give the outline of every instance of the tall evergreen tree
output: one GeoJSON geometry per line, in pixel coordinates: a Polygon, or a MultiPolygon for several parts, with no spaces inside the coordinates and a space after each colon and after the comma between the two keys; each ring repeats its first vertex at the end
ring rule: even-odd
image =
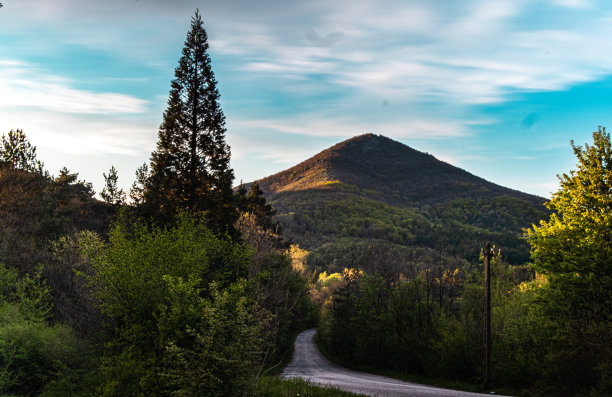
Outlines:
{"type": "Polygon", "coordinates": [[[151,173],[145,186],[144,199],[145,203],[161,223],[170,223],[179,209],[195,212],[206,211],[210,227],[218,232],[230,231],[237,216],[233,200],[232,182],[234,175],[229,163],[230,149],[225,140],[225,117],[219,104],[220,96],[216,86],[217,82],[212,71],[208,48],[207,36],[200,13],[197,9],[185,42],[179,65],[175,70],[175,78],[172,82],[168,103],[159,131],[157,146],[151,157],[151,173]]]}

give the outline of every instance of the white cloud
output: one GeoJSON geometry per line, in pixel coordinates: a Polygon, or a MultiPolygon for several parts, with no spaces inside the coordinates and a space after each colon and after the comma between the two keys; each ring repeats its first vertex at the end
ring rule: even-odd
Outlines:
{"type": "MultiPolygon", "coordinates": [[[[419,101],[431,99],[453,103],[474,104],[503,102],[511,93],[526,91],[562,90],[574,85],[599,79],[612,68],[612,59],[603,59],[600,54],[612,51],[612,43],[608,39],[612,33],[606,10],[599,10],[594,14],[566,15],[557,19],[558,12],[572,13],[556,7],[585,8],[590,4],[585,1],[559,0],[550,5],[543,4],[541,12],[551,12],[552,17],[533,23],[533,3],[519,0],[467,1],[458,3],[412,2],[383,1],[374,3],[337,1],[316,2],[293,29],[279,32],[276,24],[250,23],[248,19],[239,19],[238,28],[229,28],[220,53],[238,55],[245,62],[236,66],[239,70],[298,81],[308,78],[315,86],[319,81],[353,89],[357,95],[392,96],[400,100],[419,101]],[[310,38],[314,31],[319,38],[334,37],[321,45],[310,38]],[[570,18],[572,25],[562,24],[570,18]]],[[[289,91],[295,88],[290,84],[281,85],[289,91]]]]}
{"type": "Polygon", "coordinates": [[[0,108],[0,134],[6,133],[11,129],[23,129],[32,144],[62,155],[96,155],[104,153],[147,158],[154,146],[157,134],[157,127],[155,123],[101,115],[94,116],[89,115],[58,113],[53,111],[22,109],[8,111],[0,108]]]}
{"type": "Polygon", "coordinates": [[[558,6],[573,9],[587,9],[591,7],[593,3],[589,0],[552,0],[552,3],[558,6]]]}
{"type": "Polygon", "coordinates": [[[307,117],[303,116],[290,119],[260,119],[233,121],[232,130],[237,133],[248,130],[252,131],[257,130],[269,132],[307,136],[348,138],[365,133],[372,133],[381,134],[393,138],[428,139],[439,139],[463,137],[468,134],[468,125],[472,125],[477,122],[460,122],[453,120],[444,121],[442,120],[426,119],[397,122],[382,122],[368,121],[360,122],[353,119],[331,119],[316,114],[307,117]]]}
{"type": "Polygon", "coordinates": [[[71,82],[64,78],[39,72],[33,67],[23,62],[3,59],[0,63],[0,103],[0,108],[30,108],[65,113],[92,114],[119,114],[126,113],[130,114],[145,113],[147,101],[128,95],[116,93],[102,93],[79,89],[71,87],[71,82]]]}

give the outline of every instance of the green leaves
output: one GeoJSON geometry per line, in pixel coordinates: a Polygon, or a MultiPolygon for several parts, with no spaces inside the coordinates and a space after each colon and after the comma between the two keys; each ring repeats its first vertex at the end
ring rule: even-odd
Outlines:
{"type": "Polygon", "coordinates": [[[49,288],[41,278],[40,269],[32,276],[18,277],[16,271],[0,265],[0,393],[37,394],[46,383],[56,379],[61,369],[72,366],[78,366],[78,362],[81,361],[79,344],[72,330],[68,327],[58,324],[50,325],[51,299],[49,288]]]}
{"type": "Polygon", "coordinates": [[[147,395],[173,394],[178,395],[193,395],[205,389],[208,395],[243,395],[254,386],[254,378],[269,340],[267,330],[270,315],[256,304],[249,284],[241,278],[246,276],[251,250],[244,246],[217,237],[203,225],[204,219],[193,218],[183,213],[172,227],[164,228],[149,226],[142,222],[129,222],[124,216],[120,216],[110,234],[108,246],[93,262],[97,273],[90,278],[91,285],[95,288],[103,310],[115,322],[117,336],[108,344],[101,373],[103,381],[100,390],[102,395],[120,395],[124,390],[147,395]]]}
{"type": "Polygon", "coordinates": [[[592,387],[597,383],[604,386],[605,370],[598,374],[595,368],[612,368],[612,358],[606,340],[612,327],[612,146],[609,134],[601,126],[593,135],[593,145],[576,146],[572,141],[572,147],[578,161],[576,169],[559,177],[560,187],[547,206],[556,212],[547,220],[527,231],[535,270],[546,277],[547,283],[537,291],[542,312],[551,322],[551,329],[554,336],[550,344],[548,358],[552,364],[547,375],[553,379],[563,379],[562,383],[569,393],[578,393],[592,387]]]}

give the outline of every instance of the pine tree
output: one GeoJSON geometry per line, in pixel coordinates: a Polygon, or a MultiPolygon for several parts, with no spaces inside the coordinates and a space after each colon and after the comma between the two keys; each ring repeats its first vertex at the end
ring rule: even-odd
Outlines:
{"type": "Polygon", "coordinates": [[[266,200],[263,192],[259,186],[259,183],[256,181],[252,183],[248,192],[246,186],[241,182],[236,191],[235,198],[236,208],[239,213],[251,213],[255,218],[257,224],[265,229],[279,233],[280,233],[280,224],[273,224],[273,218],[276,212],[266,200]]]}
{"type": "Polygon", "coordinates": [[[112,165],[107,176],[104,172],[103,175],[105,181],[105,185],[103,189],[100,194],[101,198],[108,204],[113,205],[122,205],[125,201],[126,196],[124,191],[118,187],[118,176],[117,171],[112,165]]]}
{"type": "Polygon", "coordinates": [[[211,61],[207,51],[209,47],[201,16],[197,10],[192,21],[178,66],[175,70],[175,78],[172,82],[168,103],[159,131],[157,146],[151,157],[151,173],[146,183],[144,195],[145,203],[162,224],[172,222],[178,210],[186,210],[192,213],[206,211],[210,227],[218,232],[231,231],[236,215],[232,192],[233,170],[229,167],[230,149],[225,140],[225,117],[219,104],[220,95],[216,87],[217,82],[211,68],[211,61]]]}
{"type": "Polygon", "coordinates": [[[248,211],[256,215],[259,225],[267,229],[273,230],[275,228],[272,219],[276,212],[269,203],[265,199],[263,191],[261,190],[257,181],[255,181],[251,186],[247,197],[248,207],[248,211]]]}
{"type": "Polygon", "coordinates": [[[144,194],[149,175],[149,168],[147,164],[143,162],[143,165],[138,168],[135,173],[136,179],[133,183],[130,189],[130,198],[132,205],[139,206],[143,204],[144,200],[144,194]]]}
{"type": "Polygon", "coordinates": [[[26,137],[25,133],[20,129],[15,130],[10,130],[8,134],[0,136],[0,167],[5,167],[40,173],[43,173],[43,164],[36,159],[36,147],[31,144],[26,137]]]}

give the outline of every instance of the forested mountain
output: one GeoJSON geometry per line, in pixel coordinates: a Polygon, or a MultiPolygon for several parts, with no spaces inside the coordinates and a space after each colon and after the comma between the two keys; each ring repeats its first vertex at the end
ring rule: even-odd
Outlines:
{"type": "Polygon", "coordinates": [[[285,236],[311,251],[309,262],[320,269],[330,267],[334,270],[356,264],[358,252],[382,245],[390,249],[404,250],[408,247],[421,251],[431,249],[467,259],[476,259],[484,242],[489,240],[499,247],[511,263],[519,264],[529,260],[529,249],[522,237],[523,230],[546,216],[545,199],[497,185],[384,136],[364,134],[340,143],[289,169],[260,180],[259,185],[276,211],[285,236]]]}

